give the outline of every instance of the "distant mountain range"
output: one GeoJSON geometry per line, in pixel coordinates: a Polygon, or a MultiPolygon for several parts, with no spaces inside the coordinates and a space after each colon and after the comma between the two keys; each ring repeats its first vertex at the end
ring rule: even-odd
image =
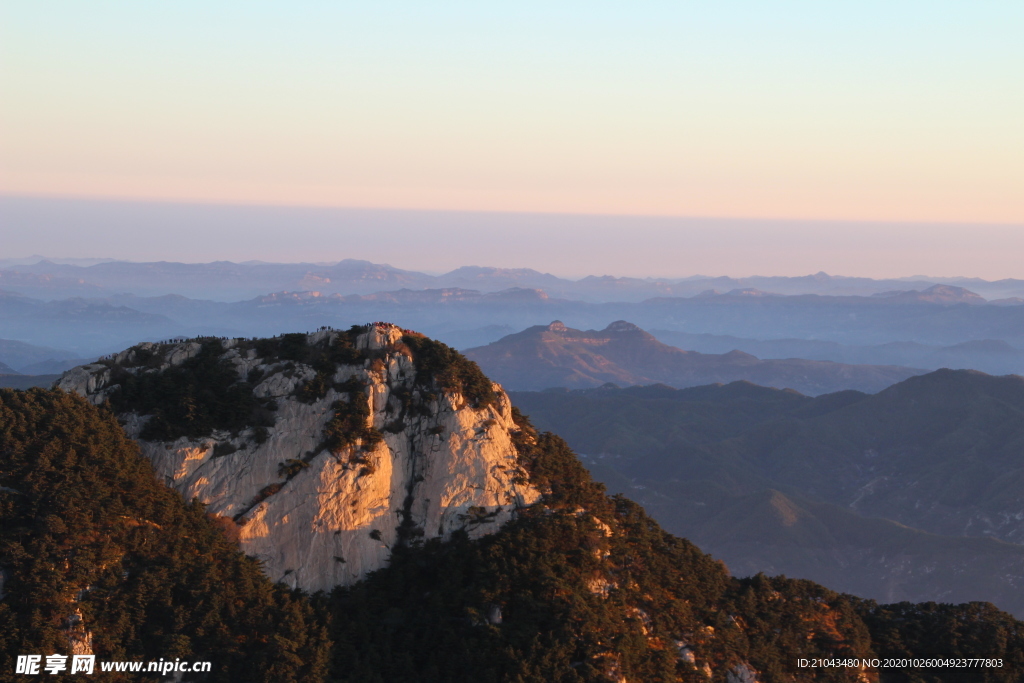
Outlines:
{"type": "MultiPolygon", "coordinates": [[[[316,291],[322,294],[362,294],[401,289],[469,289],[487,293],[512,288],[543,289],[552,297],[591,302],[636,302],[655,297],[689,297],[704,293],[772,293],[782,295],[873,296],[915,298],[907,292],[928,292],[936,285],[967,288],[974,294],[973,303],[1005,299],[1010,303],[1024,303],[1024,280],[987,281],[975,278],[911,278],[876,280],[868,278],[833,276],[822,272],[802,277],[741,277],[633,278],[606,276],[591,276],[573,280],[526,268],[462,267],[438,276],[350,258],[331,264],[298,263],[218,262],[200,264],[165,262],[141,263],[95,259],[79,262],[15,259],[0,263],[0,289],[47,300],[75,297],[98,297],[126,293],[147,297],[173,294],[202,299],[237,301],[276,291],[316,291]]],[[[949,293],[930,291],[931,300],[947,297],[949,293]]]]}
{"type": "Polygon", "coordinates": [[[74,353],[53,348],[38,346],[19,341],[7,339],[0,339],[0,362],[7,365],[14,372],[25,374],[35,374],[58,373],[75,366],[90,362],[93,358],[78,358],[74,353]]]}
{"type": "Polygon", "coordinates": [[[35,375],[13,374],[6,374],[0,373],[0,389],[19,389],[23,390],[35,387],[44,388],[50,388],[56,380],[60,378],[61,374],[45,374],[35,375]]]}
{"type": "Polygon", "coordinates": [[[560,320],[545,326],[535,326],[487,345],[465,350],[464,355],[478,363],[488,375],[510,390],[538,390],[554,387],[581,388],[598,386],[610,382],[621,386],[662,383],[679,388],[744,380],[765,386],[795,389],[806,394],[814,395],[849,389],[875,392],[923,371],[907,367],[855,365],[797,359],[761,360],[740,350],[721,354],[705,354],[684,350],[664,344],[632,323],[621,321],[614,322],[601,331],[567,328],[560,320]]]}
{"type": "MultiPolygon", "coordinates": [[[[979,368],[995,372],[1024,372],[1019,351],[1024,348],[1024,306],[1005,306],[902,297],[722,294],[685,298],[657,298],[637,303],[592,303],[555,298],[542,289],[514,288],[493,292],[455,288],[423,290],[407,289],[348,295],[282,291],[232,303],[187,298],[179,295],[142,297],[130,294],[48,301],[0,291],[0,337],[63,350],[72,357],[84,358],[104,354],[138,341],[201,335],[250,337],[276,334],[287,329],[313,330],[325,325],[342,328],[375,320],[398,320],[406,327],[427,333],[459,349],[493,342],[506,334],[557,319],[577,329],[600,329],[617,320],[628,320],[661,336],[662,340],[691,350],[719,353],[739,349],[762,358],[794,357],[876,365],[901,365],[931,369],[942,367],[979,368]],[[952,354],[931,354],[930,350],[957,345],[952,354]],[[903,358],[890,352],[924,346],[903,358]],[[776,347],[767,351],[750,345],[762,343],[776,347]],[[784,346],[798,340],[796,352],[784,346]]],[[[0,355],[0,359],[18,369],[18,365],[0,355]]]]}
{"type": "Polygon", "coordinates": [[[542,429],[557,430],[582,456],[594,475],[613,491],[624,491],[642,503],[667,529],[695,540],[739,574],[763,572],[811,579],[881,600],[988,600],[1018,615],[1024,615],[1024,598],[1019,590],[1024,574],[1024,377],[994,377],[975,372],[943,370],[906,380],[872,396],[849,391],[812,398],[742,383],[677,390],[665,386],[512,393],[513,402],[542,429]]]}
{"type": "Polygon", "coordinates": [[[60,361],[95,357],[141,341],[204,335],[234,337],[270,336],[289,329],[345,328],[375,320],[394,320],[461,349],[490,344],[508,334],[557,319],[576,329],[602,329],[616,320],[630,320],[665,342],[693,352],[721,354],[736,350],[765,359],[795,358],[865,365],[971,368],[997,373],[1024,372],[1024,298],[1024,279],[993,282],[952,278],[944,282],[833,277],[822,273],[800,278],[691,278],[679,280],[591,277],[574,281],[531,270],[466,267],[436,276],[351,259],[334,264],[209,263],[205,264],[99,262],[95,263],[8,263],[0,267],[0,337],[65,352],[65,358],[41,357],[38,362],[59,361],[29,370],[0,353],[0,360],[21,372],[60,372],[60,361]]]}
{"type": "Polygon", "coordinates": [[[162,315],[144,312],[102,300],[70,299],[55,301],[43,301],[0,291],[0,338],[19,341],[33,346],[54,347],[64,350],[72,357],[96,355],[119,344],[132,343],[140,339],[174,334],[182,329],[182,325],[162,315]]]}
{"type": "Polygon", "coordinates": [[[893,342],[870,346],[847,345],[829,341],[808,339],[782,339],[760,340],[725,335],[697,334],[679,331],[652,329],[651,333],[662,342],[678,347],[706,353],[725,353],[732,350],[739,350],[765,359],[784,358],[799,358],[811,360],[828,360],[842,363],[896,365],[928,368],[975,369],[991,374],[1007,374],[1024,373],[1024,350],[1019,349],[1002,340],[973,340],[947,346],[930,345],[913,342],[893,342]]]}

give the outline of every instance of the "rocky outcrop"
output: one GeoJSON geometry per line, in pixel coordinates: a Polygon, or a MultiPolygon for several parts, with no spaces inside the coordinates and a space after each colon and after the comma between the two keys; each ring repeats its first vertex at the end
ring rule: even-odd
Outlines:
{"type": "MultiPolygon", "coordinates": [[[[81,394],[97,404],[109,401],[160,476],[187,499],[198,499],[248,554],[259,558],[268,577],[311,592],[350,584],[387,564],[391,551],[397,544],[449,537],[459,529],[474,537],[491,533],[540,496],[520,466],[513,435],[517,430],[509,400],[498,385],[490,385],[486,401],[473,400],[455,387],[431,378],[409,344],[423,338],[388,324],[378,323],[346,332],[327,330],[257,342],[242,340],[196,340],[139,345],[110,358],[66,372],[56,386],[81,394]],[[201,357],[234,372],[238,381],[225,390],[238,401],[245,399],[273,417],[265,424],[222,424],[206,433],[168,437],[179,424],[161,427],[162,438],[152,438],[154,411],[148,413],[137,391],[161,386],[145,380],[196,364],[201,357]],[[279,352],[285,340],[292,346],[289,353],[279,352]],[[345,358],[325,365],[324,358],[345,358]]],[[[202,385],[185,389],[201,397],[202,385]]],[[[198,399],[189,409],[203,411],[203,403],[198,399]]],[[[202,414],[183,426],[201,423],[202,414]]]]}

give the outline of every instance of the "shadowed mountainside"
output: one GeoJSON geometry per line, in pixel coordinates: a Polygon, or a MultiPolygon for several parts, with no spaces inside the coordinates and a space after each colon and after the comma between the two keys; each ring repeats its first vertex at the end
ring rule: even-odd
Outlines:
{"type": "Polygon", "coordinates": [[[907,380],[873,396],[851,391],[811,398],[743,383],[678,390],[664,386],[512,394],[514,402],[543,428],[557,430],[582,456],[595,475],[613,490],[628,491],[673,532],[693,539],[741,573],[760,571],[805,577],[882,600],[991,600],[1016,614],[1024,614],[1018,587],[1024,576],[1024,405],[1024,377],[994,377],[971,371],[939,371],[907,380]]]}

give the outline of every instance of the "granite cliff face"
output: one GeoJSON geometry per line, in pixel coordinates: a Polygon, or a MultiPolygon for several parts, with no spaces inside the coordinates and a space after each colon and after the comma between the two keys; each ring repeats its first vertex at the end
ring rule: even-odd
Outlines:
{"type": "Polygon", "coordinates": [[[452,370],[439,359],[447,348],[389,324],[379,323],[345,332],[327,330],[266,340],[198,340],[139,345],[110,358],[66,372],[57,387],[86,396],[95,404],[109,402],[163,480],[189,500],[197,498],[246,552],[259,558],[268,577],[311,592],[352,583],[387,564],[391,547],[437,537],[446,538],[461,528],[475,538],[493,532],[540,496],[519,465],[511,403],[498,385],[481,386],[482,375],[473,367],[452,370]]]}

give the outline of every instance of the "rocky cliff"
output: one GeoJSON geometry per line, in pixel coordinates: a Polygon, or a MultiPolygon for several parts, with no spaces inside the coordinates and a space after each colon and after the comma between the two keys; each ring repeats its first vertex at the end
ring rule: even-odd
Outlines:
{"type": "Polygon", "coordinates": [[[107,359],[66,372],[57,387],[83,395],[96,404],[109,403],[164,481],[188,499],[199,499],[245,552],[260,559],[268,577],[311,592],[349,584],[386,564],[395,545],[448,537],[461,528],[474,538],[493,532],[540,496],[519,465],[511,405],[504,392],[446,347],[389,324],[377,323],[347,331],[327,330],[266,340],[206,339],[141,344],[107,359]]]}

